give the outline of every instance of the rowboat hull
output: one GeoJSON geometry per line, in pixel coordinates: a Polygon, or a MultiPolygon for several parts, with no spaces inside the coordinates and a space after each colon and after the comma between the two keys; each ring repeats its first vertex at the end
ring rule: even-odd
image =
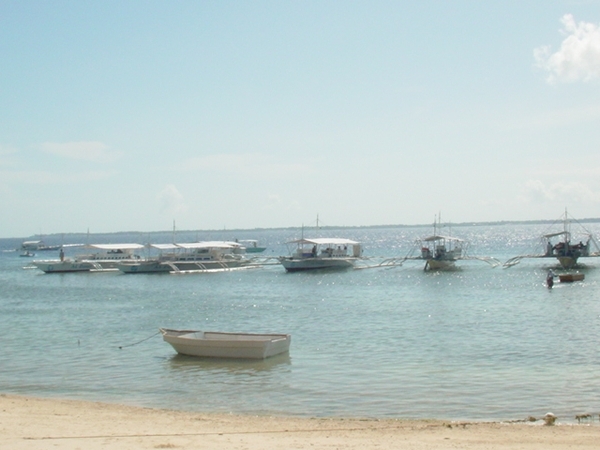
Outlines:
{"type": "Polygon", "coordinates": [[[170,344],[179,354],[190,356],[213,358],[258,359],[263,359],[288,352],[291,340],[291,336],[287,334],[264,334],[242,333],[208,332],[189,330],[176,330],[160,328],[164,341],[170,344]]]}

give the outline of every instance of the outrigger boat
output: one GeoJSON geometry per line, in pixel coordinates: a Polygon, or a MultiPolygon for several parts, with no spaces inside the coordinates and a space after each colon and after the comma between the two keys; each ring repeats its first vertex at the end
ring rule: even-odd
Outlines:
{"type": "Polygon", "coordinates": [[[123,261],[116,267],[121,271],[128,274],[145,273],[177,273],[230,270],[244,268],[250,264],[250,260],[243,256],[244,248],[241,244],[235,242],[221,241],[168,244],[149,244],[150,248],[160,251],[158,256],[136,261],[123,261]]]}
{"type": "Polygon", "coordinates": [[[570,226],[574,219],[570,218],[566,210],[564,215],[559,218],[563,225],[563,230],[542,235],[538,247],[539,253],[534,253],[521,255],[511,258],[504,263],[504,267],[510,267],[519,263],[522,259],[529,258],[556,258],[563,269],[570,269],[577,266],[579,258],[584,257],[596,257],[600,256],[600,248],[590,232],[579,224],[584,231],[582,238],[578,243],[574,244],[572,240],[572,235],[570,230],[570,226]],[[592,245],[596,251],[591,251],[592,245]]]}
{"type": "Polygon", "coordinates": [[[25,252],[38,251],[53,251],[61,249],[61,245],[47,245],[41,240],[36,240],[34,241],[24,241],[21,245],[20,251],[21,250],[25,252]]]}
{"type": "Polygon", "coordinates": [[[421,240],[421,252],[420,259],[426,260],[424,270],[448,270],[454,268],[456,261],[462,257],[463,253],[463,246],[468,245],[462,239],[439,235],[432,235],[421,240]]]}
{"type": "Polygon", "coordinates": [[[78,255],[72,258],[65,258],[62,248],[60,258],[51,260],[34,260],[31,264],[46,273],[90,272],[107,271],[116,271],[118,263],[125,261],[138,261],[141,257],[134,252],[145,247],[140,244],[95,244],[89,245],[86,247],[95,250],[94,253],[78,255]]]}
{"type": "Polygon", "coordinates": [[[302,238],[287,243],[297,246],[294,252],[288,257],[279,257],[278,260],[282,264],[286,271],[291,272],[321,269],[346,269],[354,267],[355,263],[361,258],[362,252],[362,248],[360,243],[349,239],[339,238],[302,238]]]}
{"type": "Polygon", "coordinates": [[[433,234],[424,238],[418,239],[409,253],[402,261],[411,260],[425,260],[424,270],[451,270],[456,268],[455,263],[460,260],[479,260],[488,263],[494,267],[501,264],[499,261],[491,257],[467,256],[468,242],[459,238],[438,234],[438,228],[442,227],[441,223],[435,219],[433,234]],[[415,255],[417,249],[419,253],[415,255]]]}

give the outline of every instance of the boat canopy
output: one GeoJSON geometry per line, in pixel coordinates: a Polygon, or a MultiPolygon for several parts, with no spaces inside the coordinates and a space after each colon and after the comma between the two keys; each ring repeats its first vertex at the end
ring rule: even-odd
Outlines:
{"type": "Polygon", "coordinates": [[[458,238],[445,236],[439,235],[432,235],[421,240],[424,242],[431,242],[443,240],[455,241],[462,242],[463,240],[458,238]]]}
{"type": "Polygon", "coordinates": [[[561,231],[559,232],[552,233],[548,234],[542,236],[545,238],[550,238],[558,236],[566,235],[568,238],[570,233],[566,231],[561,231]]]}
{"type": "Polygon", "coordinates": [[[221,241],[204,241],[206,242],[186,243],[179,243],[175,245],[180,248],[189,249],[214,248],[223,248],[227,249],[241,247],[241,245],[237,243],[233,242],[221,241]]]}
{"type": "Polygon", "coordinates": [[[90,244],[89,247],[98,249],[103,250],[131,250],[142,249],[144,246],[140,244],[130,243],[125,243],[121,244],[90,244]]]}
{"type": "Polygon", "coordinates": [[[293,243],[301,245],[306,244],[311,245],[309,244],[316,245],[356,245],[360,243],[358,242],[343,238],[319,238],[307,239],[303,238],[301,239],[288,242],[293,243]]]}
{"type": "Polygon", "coordinates": [[[167,250],[175,250],[181,248],[176,244],[149,244],[150,247],[155,248],[162,251],[167,250]]]}
{"type": "Polygon", "coordinates": [[[223,241],[203,241],[205,242],[182,243],[151,244],[147,245],[160,251],[171,250],[178,250],[182,249],[189,250],[197,249],[216,248],[222,248],[227,249],[243,247],[239,243],[223,241]]]}
{"type": "Polygon", "coordinates": [[[41,240],[36,240],[34,241],[25,241],[21,244],[24,246],[27,246],[43,244],[41,240]]]}

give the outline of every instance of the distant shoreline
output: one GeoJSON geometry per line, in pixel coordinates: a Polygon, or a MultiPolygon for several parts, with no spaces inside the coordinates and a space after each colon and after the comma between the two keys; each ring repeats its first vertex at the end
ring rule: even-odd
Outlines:
{"type": "MultiPolygon", "coordinates": [[[[515,225],[551,225],[559,222],[558,218],[553,220],[529,220],[513,221],[509,220],[503,221],[471,222],[442,222],[442,226],[465,227],[492,226],[515,225]]],[[[289,226],[291,227],[284,227],[262,228],[202,229],[177,230],[176,234],[197,233],[210,233],[225,232],[230,233],[241,232],[288,231],[294,231],[303,229],[311,229],[315,227],[289,226]]],[[[426,224],[397,224],[375,225],[360,225],[319,226],[319,230],[356,229],[374,229],[397,228],[424,228],[431,227],[432,223],[426,224]]],[[[93,232],[88,235],[117,235],[134,234],[155,235],[172,233],[172,230],[150,231],[137,231],[102,232],[93,232]]],[[[42,235],[44,238],[84,237],[89,233],[80,232],[66,232],[64,233],[51,233],[42,235]]],[[[578,223],[600,223],[600,218],[587,218],[572,221],[578,223]]],[[[21,239],[25,240],[39,238],[40,234],[24,237],[16,237],[0,238],[1,239],[21,239]]]]}

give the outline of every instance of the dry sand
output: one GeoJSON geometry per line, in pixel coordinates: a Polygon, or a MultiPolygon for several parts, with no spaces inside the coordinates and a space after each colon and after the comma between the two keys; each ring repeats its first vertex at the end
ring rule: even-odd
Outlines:
{"type": "Polygon", "coordinates": [[[0,394],[0,448],[13,450],[26,449],[216,449],[264,450],[315,449],[488,449],[600,449],[600,425],[597,417],[580,424],[560,424],[560,417],[554,426],[545,426],[542,421],[517,423],[460,423],[436,421],[380,420],[272,417],[195,413],[134,407],[112,404],[65,400],[35,398],[0,394]]]}

